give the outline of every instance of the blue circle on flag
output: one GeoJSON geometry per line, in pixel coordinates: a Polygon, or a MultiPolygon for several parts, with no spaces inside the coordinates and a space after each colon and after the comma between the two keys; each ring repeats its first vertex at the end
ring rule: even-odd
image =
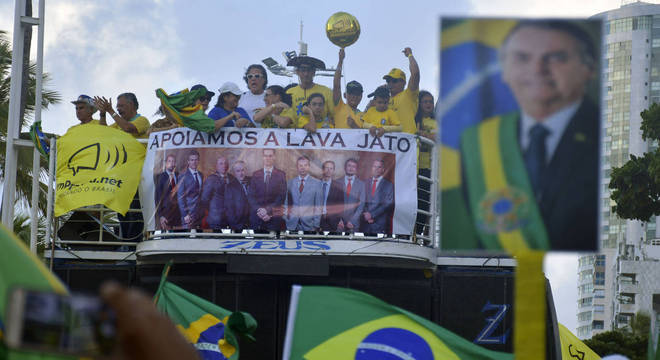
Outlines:
{"type": "Polygon", "coordinates": [[[411,331],[399,328],[384,328],[375,331],[370,334],[358,345],[355,357],[355,360],[434,360],[433,353],[428,343],[419,335],[411,331]]]}

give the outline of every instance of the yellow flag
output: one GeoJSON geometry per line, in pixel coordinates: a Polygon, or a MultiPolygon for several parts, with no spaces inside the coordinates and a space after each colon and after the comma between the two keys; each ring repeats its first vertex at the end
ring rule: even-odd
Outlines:
{"type": "Polygon", "coordinates": [[[105,126],[90,124],[71,127],[57,142],[57,180],[55,210],[55,216],[59,216],[71,210],[88,205],[101,204],[124,215],[128,209],[139,184],[143,162],[145,157],[145,147],[126,132],[105,126]]]}
{"type": "Polygon", "coordinates": [[[562,360],[571,360],[575,359],[584,360],[597,360],[602,358],[592,350],[564,326],[559,323],[559,333],[561,345],[562,360]]]}

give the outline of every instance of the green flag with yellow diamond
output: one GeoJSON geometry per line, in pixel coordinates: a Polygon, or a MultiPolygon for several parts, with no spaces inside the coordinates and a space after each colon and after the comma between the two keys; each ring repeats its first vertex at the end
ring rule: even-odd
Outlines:
{"type": "Polygon", "coordinates": [[[171,263],[167,263],[155,298],[156,306],[173,321],[184,336],[198,351],[201,358],[205,360],[239,360],[239,351],[237,333],[254,340],[251,335],[258,325],[250,314],[242,312],[232,312],[184,290],[176,285],[165,280],[171,263]]]}
{"type": "Polygon", "coordinates": [[[378,360],[473,359],[513,360],[513,355],[489,350],[474,344],[428,320],[407,311],[391,305],[363,292],[343,288],[304,286],[293,286],[283,355],[283,359],[329,360],[333,359],[378,360]]]}

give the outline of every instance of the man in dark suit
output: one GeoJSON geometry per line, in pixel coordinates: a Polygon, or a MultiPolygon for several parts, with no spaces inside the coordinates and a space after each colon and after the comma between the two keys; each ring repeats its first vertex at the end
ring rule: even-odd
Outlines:
{"type": "Polygon", "coordinates": [[[363,181],[359,179],[356,175],[358,167],[358,160],[351,158],[345,161],[344,168],[345,176],[339,180],[343,197],[343,211],[337,226],[338,231],[354,232],[359,230],[360,224],[360,219],[363,211],[365,199],[365,189],[363,181]]]}
{"type": "Polygon", "coordinates": [[[275,149],[263,149],[263,160],[264,168],[254,172],[251,179],[248,194],[250,209],[250,223],[253,230],[273,230],[277,231],[282,230],[282,226],[283,206],[286,194],[286,180],[284,172],[274,167],[275,159],[275,149]]]}
{"type": "Polygon", "coordinates": [[[338,224],[343,214],[344,205],[343,190],[343,185],[340,180],[334,180],[335,170],[335,163],[331,159],[322,163],[322,195],[323,203],[322,214],[320,223],[322,231],[337,231],[338,224]]]}
{"type": "Polygon", "coordinates": [[[228,163],[226,158],[222,156],[216,160],[216,172],[208,176],[203,186],[202,195],[202,208],[208,210],[206,221],[210,229],[221,229],[227,227],[227,222],[226,213],[224,207],[224,201],[225,191],[230,179],[227,173],[228,169],[228,163]]]}
{"type": "Polygon", "coordinates": [[[599,174],[599,110],[586,96],[586,89],[596,70],[597,55],[593,41],[585,30],[570,21],[561,20],[521,21],[510,32],[502,45],[501,54],[502,78],[512,91],[522,112],[493,118],[465,131],[461,139],[461,152],[465,182],[464,187],[480,241],[485,247],[494,248],[499,247],[498,233],[519,231],[525,242],[533,248],[548,250],[592,250],[597,248],[597,226],[599,174]],[[474,166],[482,161],[490,166],[474,166]],[[499,170],[493,173],[494,163],[499,170]]]}
{"type": "Polygon", "coordinates": [[[172,153],[166,156],[165,170],[156,177],[155,186],[156,223],[161,230],[169,230],[181,225],[181,217],[177,199],[176,184],[179,176],[176,170],[176,158],[172,153]]]}
{"type": "Polygon", "coordinates": [[[249,227],[249,203],[248,197],[250,177],[246,176],[246,166],[245,162],[239,160],[234,163],[232,167],[233,172],[233,176],[226,188],[224,200],[226,219],[229,227],[233,230],[239,232],[249,227]]]}
{"type": "Polygon", "coordinates": [[[203,215],[201,207],[201,196],[203,180],[203,174],[197,170],[199,164],[200,154],[195,150],[191,150],[187,158],[187,167],[178,183],[177,193],[177,197],[179,208],[181,215],[181,222],[183,227],[187,229],[194,229],[200,226],[203,215]]]}
{"type": "Polygon", "coordinates": [[[378,159],[373,161],[372,166],[372,177],[365,181],[365,190],[366,194],[365,201],[362,230],[366,233],[391,233],[389,225],[394,207],[394,187],[392,183],[383,177],[385,170],[385,165],[383,160],[378,159]]]}

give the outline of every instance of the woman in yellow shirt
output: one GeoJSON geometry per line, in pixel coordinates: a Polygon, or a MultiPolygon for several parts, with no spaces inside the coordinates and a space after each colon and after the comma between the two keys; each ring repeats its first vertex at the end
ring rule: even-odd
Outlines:
{"type": "Polygon", "coordinates": [[[261,124],[261,128],[291,128],[295,117],[295,111],[291,106],[291,95],[286,93],[285,89],[278,85],[269,86],[264,92],[266,107],[257,110],[254,116],[254,121],[261,124]]]}

